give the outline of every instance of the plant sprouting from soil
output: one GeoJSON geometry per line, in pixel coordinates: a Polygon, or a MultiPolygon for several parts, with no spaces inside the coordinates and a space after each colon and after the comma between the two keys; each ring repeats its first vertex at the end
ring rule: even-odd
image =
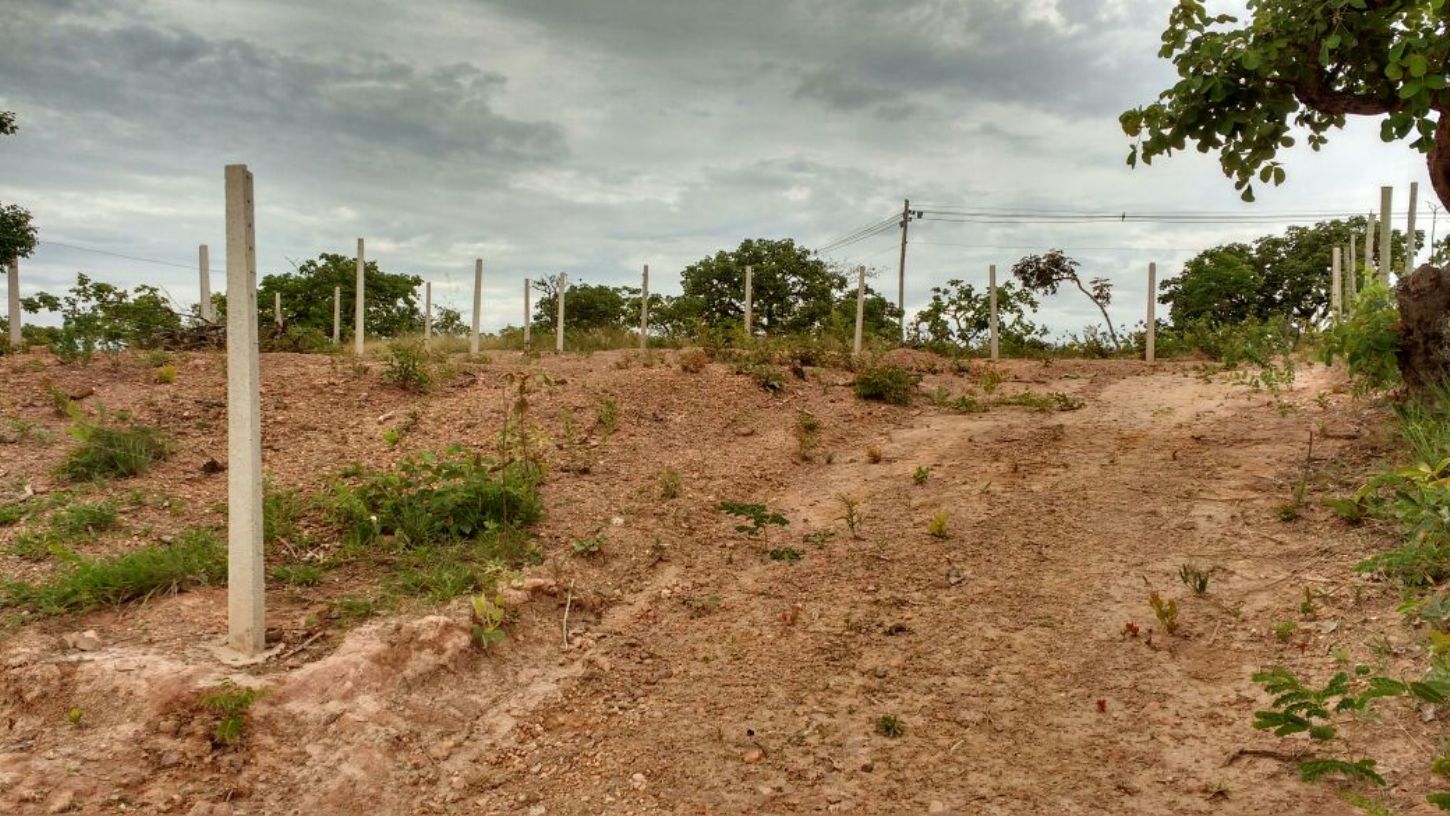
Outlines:
{"type": "Polygon", "coordinates": [[[985,366],[980,369],[977,378],[978,385],[986,395],[991,396],[1006,378],[1005,374],[998,368],[994,366],[985,366]]]}
{"type": "Polygon", "coordinates": [[[913,473],[913,483],[919,486],[924,485],[929,481],[931,475],[931,468],[924,466],[918,466],[913,473]]]}
{"type": "Polygon", "coordinates": [[[946,511],[937,511],[928,523],[928,532],[933,538],[944,539],[948,537],[948,533],[949,517],[946,511]]]}
{"type": "Polygon", "coordinates": [[[617,399],[610,395],[604,395],[599,398],[596,408],[596,421],[602,435],[609,436],[617,429],[620,416],[620,407],[617,399]]]}
{"type": "Polygon", "coordinates": [[[875,444],[870,444],[866,449],[866,457],[868,462],[872,464],[878,464],[883,461],[884,455],[880,447],[875,444]]]}
{"type": "Polygon", "coordinates": [[[149,469],[151,465],[166,458],[171,453],[172,445],[158,429],[134,423],[124,425],[107,423],[104,414],[100,421],[92,421],[73,408],[71,414],[74,423],[70,432],[79,444],[63,461],[60,468],[62,475],[73,481],[92,481],[104,478],[124,478],[138,475],[149,469]]]}
{"type": "Polygon", "coordinates": [[[854,539],[860,539],[860,529],[864,521],[864,515],[860,508],[860,500],[845,494],[838,494],[836,498],[842,507],[843,513],[839,520],[846,524],[848,530],[854,539]]]}
{"type": "Polygon", "coordinates": [[[661,473],[658,481],[661,498],[671,500],[679,497],[682,493],[682,478],[679,472],[672,468],[667,468],[661,473]]]}
{"type": "Polygon", "coordinates": [[[799,549],[788,547],[783,547],[770,550],[768,556],[773,561],[792,563],[802,560],[804,554],[799,549]]]}
{"type": "Polygon", "coordinates": [[[232,745],[238,742],[243,735],[248,711],[254,702],[264,693],[261,689],[242,687],[228,681],[202,695],[200,702],[202,707],[219,715],[219,719],[213,730],[213,745],[232,745]]]}
{"type": "Polygon", "coordinates": [[[471,638],[475,646],[485,652],[492,644],[504,639],[506,635],[502,628],[507,616],[507,612],[503,596],[499,593],[483,593],[473,597],[471,604],[471,638]]]}
{"type": "Polygon", "coordinates": [[[781,513],[769,511],[766,505],[727,501],[723,501],[717,506],[721,511],[741,519],[748,523],[737,524],[735,530],[752,538],[768,539],[768,530],[770,526],[789,526],[789,521],[781,513]]]}
{"type": "Polygon", "coordinates": [[[1176,599],[1165,599],[1156,591],[1152,591],[1149,597],[1149,602],[1156,618],[1167,634],[1172,635],[1176,633],[1179,625],[1178,621],[1179,609],[1176,599]]]}
{"type": "Polygon", "coordinates": [[[804,461],[809,461],[820,446],[822,424],[818,417],[808,412],[802,411],[797,414],[794,427],[794,433],[797,443],[797,456],[804,461]]]}
{"type": "Polygon", "coordinates": [[[897,715],[891,714],[886,714],[878,718],[875,725],[876,732],[882,736],[889,738],[898,738],[904,735],[905,731],[905,727],[904,723],[897,715]]]}
{"type": "Polygon", "coordinates": [[[1190,562],[1180,566],[1179,575],[1181,581],[1186,586],[1196,595],[1201,596],[1207,593],[1212,570],[1206,570],[1190,562]]]}
{"type": "Polygon", "coordinates": [[[899,366],[883,365],[869,368],[857,375],[854,385],[855,394],[861,399],[884,402],[897,405],[908,405],[922,378],[899,366]]]}

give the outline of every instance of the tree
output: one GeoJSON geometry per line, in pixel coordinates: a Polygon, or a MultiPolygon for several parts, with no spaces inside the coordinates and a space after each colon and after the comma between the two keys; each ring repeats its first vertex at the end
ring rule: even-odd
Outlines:
{"type": "Polygon", "coordinates": [[[125,348],[151,348],[161,343],[165,336],[181,328],[181,317],[157,288],[149,285],[138,286],[133,293],[108,283],[92,281],[86,274],[78,274],[76,285],[60,297],[44,292],[22,299],[22,307],[26,312],[60,311],[63,323],[52,343],[52,351],[66,360],[88,359],[96,351],[113,351],[125,348]]]}
{"type": "Polygon", "coordinates": [[[1110,337],[1115,347],[1120,349],[1121,345],[1106,308],[1111,300],[1112,282],[1101,277],[1091,279],[1086,288],[1077,272],[1079,263],[1055,248],[1044,254],[1024,257],[1013,266],[1012,273],[1028,291],[1051,295],[1057,292],[1061,284],[1071,282],[1101,311],[1110,337]]]}
{"type": "MultiPolygon", "coordinates": [[[[1122,129],[1135,141],[1127,157],[1130,166],[1183,150],[1191,140],[1201,153],[1217,150],[1221,167],[1247,202],[1253,200],[1253,182],[1282,184],[1287,176],[1277,153],[1296,144],[1291,128],[1306,129],[1310,148],[1319,149],[1350,115],[1379,117],[1384,141],[1412,138],[1411,147],[1425,154],[1431,182],[1441,203],[1450,208],[1450,92],[1447,88],[1447,58],[1450,52],[1450,8],[1444,0],[1251,0],[1248,24],[1230,15],[1209,16],[1202,0],[1179,0],[1170,17],[1159,56],[1173,61],[1180,79],[1153,103],[1121,114],[1122,129]]],[[[1450,272],[1426,265],[1399,288],[1405,381],[1413,386],[1450,374],[1450,343],[1446,343],[1446,315],[1436,304],[1450,303],[1450,272]],[[1443,288],[1447,297],[1433,294],[1443,288]]]]}
{"type": "MultiPolygon", "coordinates": [[[[269,311],[275,293],[281,293],[284,322],[290,326],[309,328],[330,336],[332,327],[334,287],[341,287],[341,325],[346,332],[354,329],[354,300],[356,288],[356,257],[324,252],[314,260],[304,261],[294,272],[264,276],[258,289],[259,321],[266,323],[272,318],[269,311]]],[[[420,276],[382,271],[374,260],[365,261],[365,320],[368,333],[375,336],[391,337],[422,330],[422,314],[418,303],[416,290],[423,282],[420,276]]]]}
{"type": "MultiPolygon", "coordinates": [[[[637,324],[639,289],[582,283],[568,285],[565,300],[565,329],[589,331],[607,328],[621,328],[637,324]]],[[[557,321],[557,295],[554,284],[545,277],[533,282],[534,289],[541,295],[535,300],[533,322],[536,330],[552,330],[557,321]]]]}
{"type": "MultiPolygon", "coordinates": [[[[949,345],[965,350],[979,347],[990,339],[990,294],[987,290],[979,293],[972,285],[953,278],[943,287],[933,287],[931,300],[927,307],[916,315],[913,331],[917,343],[929,345],[949,345]]],[[[1024,346],[1045,334],[1047,330],[1032,323],[1028,316],[1039,307],[1031,292],[1008,282],[998,287],[999,340],[1010,346],[1024,346]]]]}
{"type": "MultiPolygon", "coordinates": [[[[37,230],[33,223],[31,214],[28,210],[17,205],[0,203],[0,264],[8,265],[12,259],[29,257],[33,252],[37,243],[37,230]]],[[[0,135],[13,135],[18,129],[13,112],[0,111],[0,135]]]]}
{"type": "Polygon", "coordinates": [[[681,309],[688,306],[697,309],[693,316],[711,326],[743,321],[744,273],[746,265],[752,266],[752,308],[756,328],[766,333],[808,332],[821,328],[829,321],[839,294],[847,288],[847,277],[792,240],[746,239],[733,251],[720,251],[683,269],[681,309]]]}
{"type": "MultiPolygon", "coordinates": [[[[1312,227],[1292,226],[1282,235],[1263,236],[1251,244],[1231,243],[1205,250],[1186,264],[1181,275],[1161,282],[1159,301],[1170,306],[1170,318],[1178,327],[1201,321],[1216,325],[1239,323],[1251,317],[1263,321],[1277,315],[1308,322],[1318,322],[1328,315],[1330,297],[1327,264],[1335,247],[1346,247],[1352,235],[1363,237],[1367,221],[1366,217],[1321,222],[1312,227]]],[[[1392,233],[1392,265],[1402,265],[1406,247],[1405,235],[1398,231],[1392,233]]],[[[1343,268],[1351,273],[1362,271],[1359,259],[1347,259],[1343,268]]]]}

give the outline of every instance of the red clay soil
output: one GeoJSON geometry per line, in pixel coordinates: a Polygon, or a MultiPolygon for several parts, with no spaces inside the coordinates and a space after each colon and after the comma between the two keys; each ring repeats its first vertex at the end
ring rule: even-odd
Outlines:
{"type": "MultiPolygon", "coordinates": [[[[1388,447],[1384,416],[1348,396],[1336,372],[1305,368],[1281,400],[1184,365],[1070,361],[1004,363],[1000,394],[1061,392],[1083,401],[1080,410],[1041,412],[1010,406],[964,415],[933,407],[926,393],[976,387],[975,372],[928,374],[913,407],[857,401],[847,371],[815,370],[774,396],[720,363],[685,374],[670,355],[602,354],[468,364],[435,393],[411,397],[343,358],[264,356],[264,463],[274,484],[314,494],[349,461],[382,468],[406,453],[456,443],[488,452],[504,416],[508,373],[531,365],[553,380],[531,398],[530,416],[553,441],[539,544],[547,559],[508,590],[508,638],[484,654],[470,646],[466,598],[437,608],[416,601],[352,628],[319,616],[336,599],[373,593],[386,576],[341,568],[312,589],[269,588],[269,622],[283,652],[262,667],[227,668],[210,651],[225,629],[224,589],[207,588],[84,616],[13,621],[0,646],[0,812],[671,814],[801,813],[1112,814],[1353,813],[1330,783],[1300,783],[1293,761],[1308,745],[1251,729],[1252,712],[1266,701],[1248,676],[1277,663],[1321,681],[1340,668],[1332,647],[1395,675],[1424,665],[1421,637],[1394,614],[1396,591],[1351,569],[1393,535],[1336,521],[1318,499],[1348,492],[1388,447]],[[215,749],[198,693],[226,679],[263,689],[239,745],[215,749]],[[717,507],[721,501],[761,502],[791,522],[749,540],[717,507]],[[795,427],[802,410],[820,418],[823,440],[807,461],[798,455],[795,427]],[[1180,604],[1178,633],[1165,633],[1147,604],[1154,589],[1180,604]],[[1207,595],[1195,597],[1177,578],[1185,561],[1215,569],[1207,595]],[[618,429],[607,434],[595,418],[604,397],[620,406],[618,429]],[[663,499],[658,478],[669,467],[681,474],[682,495],[663,499]],[[863,520],[854,537],[843,522],[843,496],[858,501],[863,520]],[[1309,496],[1292,522],[1279,517],[1303,480],[1309,496]],[[100,648],[71,649],[64,635],[94,629],[100,648]],[[599,534],[601,553],[580,557],[571,543],[599,534]],[[1299,612],[1306,586],[1317,598],[1312,616],[1299,612]],[[1298,623],[1288,640],[1270,631],[1281,620],[1298,623]],[[937,513],[946,514],[944,538],[927,532],[937,513]],[[384,430],[413,423],[394,448],[384,430]]],[[[177,441],[176,454],[144,476],[87,490],[124,502],[124,528],[82,549],[95,556],[220,523],[226,476],[202,470],[226,452],[221,358],[185,356],[176,384],[158,385],[139,359],[72,368],[36,355],[0,359],[0,499],[65,490],[53,470],[70,445],[50,395],[58,390],[161,427],[177,441]]],[[[1410,705],[1385,704],[1379,724],[1346,719],[1343,750],[1376,758],[1392,786],[1378,794],[1402,814],[1423,813],[1441,729],[1410,705]]],[[[35,580],[57,566],[1,555],[0,576],[35,580]]],[[[0,551],[21,531],[0,527],[0,551]]],[[[325,549],[338,535],[316,528],[325,549]]]]}

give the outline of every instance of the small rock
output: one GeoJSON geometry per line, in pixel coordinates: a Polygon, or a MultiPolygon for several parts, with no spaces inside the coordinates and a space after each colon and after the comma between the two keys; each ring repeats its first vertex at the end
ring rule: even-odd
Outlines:
{"type": "Polygon", "coordinates": [[[744,753],[742,757],[743,761],[748,764],[753,764],[759,762],[763,757],[763,751],[758,748],[754,748],[744,753]]]}
{"type": "Polygon", "coordinates": [[[74,793],[70,791],[64,791],[54,796],[47,808],[47,813],[52,814],[58,814],[65,813],[75,808],[74,793]]]}
{"type": "Polygon", "coordinates": [[[617,527],[623,526],[625,523],[625,519],[619,516],[611,517],[611,525],[617,527]]]}
{"type": "Polygon", "coordinates": [[[944,802],[938,800],[934,800],[929,803],[928,812],[930,814],[943,814],[948,813],[948,809],[944,802]]]}
{"type": "Polygon", "coordinates": [[[1423,704],[1419,710],[1420,716],[1423,722],[1430,722],[1436,719],[1437,710],[1435,704],[1423,704]]]}
{"type": "Polygon", "coordinates": [[[101,641],[95,630],[86,630],[82,632],[72,632],[63,637],[64,642],[67,647],[81,651],[95,651],[101,647],[101,641]]]}
{"type": "Polygon", "coordinates": [[[631,776],[631,786],[636,790],[642,790],[646,787],[647,781],[645,775],[637,772],[631,776]]]}

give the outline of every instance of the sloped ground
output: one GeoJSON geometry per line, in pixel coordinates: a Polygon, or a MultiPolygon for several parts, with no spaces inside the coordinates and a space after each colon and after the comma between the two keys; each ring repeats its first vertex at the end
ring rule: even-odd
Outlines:
{"type": "MultiPolygon", "coordinates": [[[[83,618],[36,621],[10,630],[0,650],[0,809],[12,812],[98,811],[281,813],[1266,813],[1350,813],[1330,785],[1300,783],[1289,759],[1300,745],[1251,730],[1252,710],[1264,702],[1248,675],[1278,662],[1318,679],[1338,669],[1332,646],[1393,673],[1420,663],[1416,633],[1400,625],[1391,588],[1350,576],[1350,567],[1390,536],[1338,523],[1311,498],[1350,490],[1363,462],[1383,447],[1376,418],[1323,369],[1306,370],[1283,400],[1200,375],[1193,364],[1010,362],[1003,393],[1063,391],[1084,401],[1081,410],[1043,413],[1001,406],[981,415],[863,404],[848,391],[849,373],[822,370],[773,397],[719,364],[689,375],[662,356],[602,354],[537,361],[554,381],[531,398],[531,416],[557,441],[539,536],[548,561],[508,595],[516,618],[507,641],[485,655],[469,647],[464,602],[433,609],[417,603],[353,629],[316,620],[329,601],[366,592],[380,576],[341,569],[317,588],[270,590],[270,618],[286,656],[246,673],[220,666],[206,648],[224,629],[224,592],[211,588],[83,618]],[[226,677],[264,688],[242,747],[213,751],[195,692],[226,677]],[[762,502],[791,520],[763,542],[744,538],[715,507],[722,500],[762,502]],[[801,410],[821,419],[824,440],[812,461],[799,461],[792,429],[801,410]],[[1181,629],[1171,637],[1152,619],[1149,591],[1179,600],[1181,629]],[[1176,576],[1184,561],[1217,568],[1206,596],[1195,598],[1176,576]],[[1311,500],[1292,523],[1278,513],[1307,472],[1311,500]],[[602,396],[620,405],[619,430],[606,435],[593,419],[602,396]],[[842,522],[842,494],[859,501],[864,520],[854,538],[842,522]],[[599,531],[606,537],[600,556],[575,557],[569,544],[599,531]],[[656,481],[666,467],[681,472],[683,495],[664,500],[656,481]],[[66,649],[62,634],[95,628],[101,649],[66,649]],[[1283,641],[1269,631],[1279,621],[1298,620],[1297,634],[1283,641]],[[1318,598],[1312,620],[1298,612],[1306,585],[1318,598]],[[949,518],[945,539],[927,534],[938,511],[949,518]],[[899,736],[880,734],[883,716],[900,724],[899,736]],[[768,557],[790,547],[799,562],[768,557]]],[[[220,359],[200,355],[183,362],[177,385],[154,385],[141,365],[65,369],[28,359],[0,359],[0,409],[34,428],[0,450],[0,488],[60,489],[49,474],[66,448],[47,391],[72,390],[166,428],[180,450],[152,474],[98,490],[128,497],[127,529],[96,542],[94,552],[118,550],[217,519],[226,477],[202,473],[202,462],[225,452],[220,359]]],[[[270,354],[264,360],[265,464],[276,483],[313,492],[349,460],[383,467],[407,451],[458,443],[488,451],[504,414],[507,372],[527,364],[514,356],[468,366],[442,391],[414,400],[342,360],[270,354]],[[412,410],[417,422],[395,449],[381,435],[412,410]]],[[[1400,813],[1422,812],[1437,724],[1388,705],[1382,725],[1345,728],[1354,752],[1379,758],[1400,813]]],[[[963,392],[975,378],[936,372],[923,385],[963,392]]],[[[30,576],[52,568],[5,557],[2,574],[30,576]]]]}

